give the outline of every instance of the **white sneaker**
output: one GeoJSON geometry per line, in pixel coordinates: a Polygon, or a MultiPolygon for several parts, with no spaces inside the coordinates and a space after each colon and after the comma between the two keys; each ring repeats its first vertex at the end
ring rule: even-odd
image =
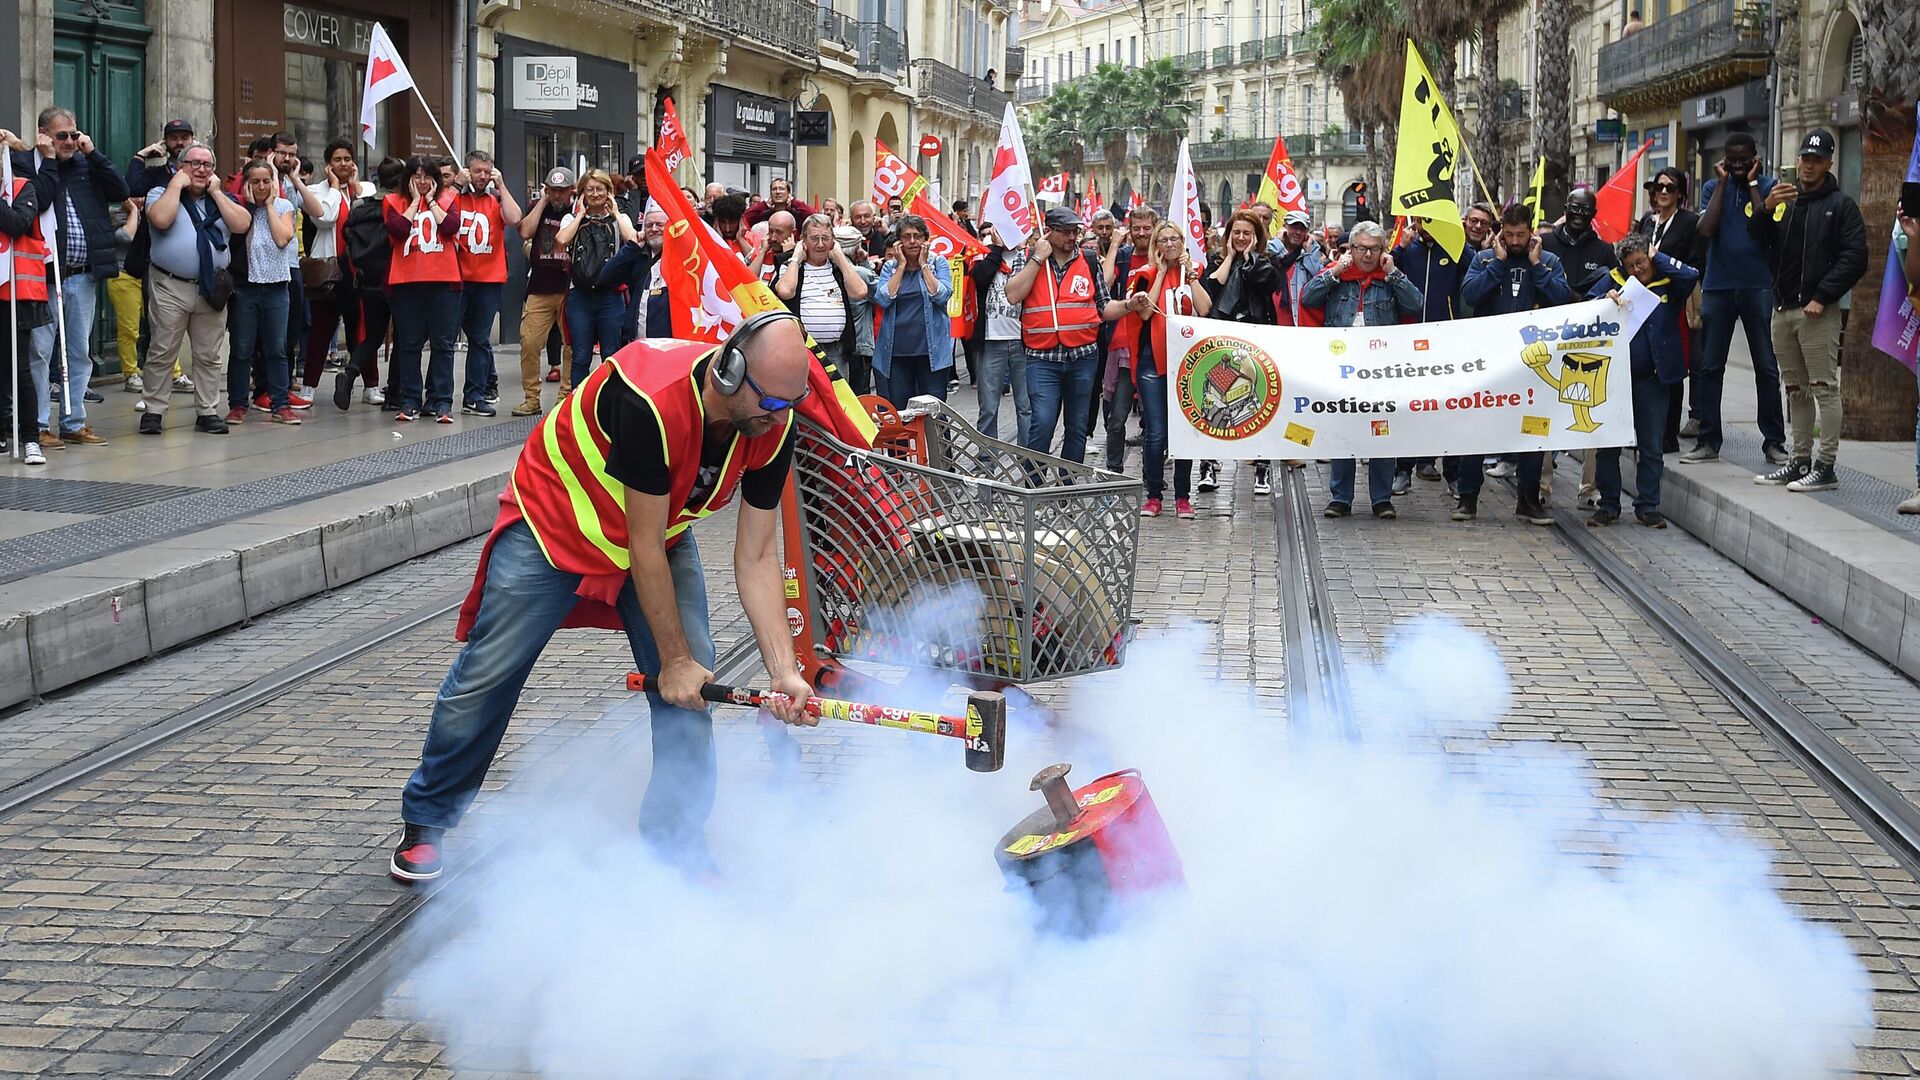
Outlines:
{"type": "Polygon", "coordinates": [[[1920,514],[1920,490],[1897,505],[1897,512],[1901,514],[1920,514]]]}
{"type": "Polygon", "coordinates": [[[192,379],[183,375],[173,378],[172,393],[193,393],[196,387],[192,379]]]}
{"type": "Polygon", "coordinates": [[[23,462],[27,465],[46,465],[46,460],[39,442],[26,442],[23,448],[23,462]]]}
{"type": "Polygon", "coordinates": [[[385,399],[382,390],[378,387],[369,386],[363,389],[362,399],[364,403],[371,405],[379,405],[384,403],[385,399]]]}
{"type": "Polygon", "coordinates": [[[147,408],[147,405],[143,397],[136,399],[134,407],[137,412],[145,412],[147,408]]]}
{"type": "Polygon", "coordinates": [[[1502,460],[1486,470],[1484,475],[1489,478],[1499,479],[1515,475],[1517,471],[1516,467],[1513,463],[1502,460]]]}
{"type": "Polygon", "coordinates": [[[124,384],[124,392],[137,394],[144,393],[144,383],[141,374],[136,373],[126,376],[124,384]]]}

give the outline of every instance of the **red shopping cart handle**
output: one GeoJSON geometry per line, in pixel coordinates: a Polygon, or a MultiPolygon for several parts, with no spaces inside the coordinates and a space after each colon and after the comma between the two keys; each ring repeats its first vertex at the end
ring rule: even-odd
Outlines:
{"type": "MultiPolygon", "coordinates": [[[[966,767],[977,772],[996,772],[1004,763],[1007,704],[1003,695],[990,690],[970,693],[965,717],[815,696],[809,697],[804,705],[808,713],[818,717],[960,739],[964,744],[966,767]]],[[[757,688],[708,683],[701,687],[701,697],[708,702],[750,707],[762,706],[769,694],[757,688]]],[[[659,687],[655,678],[635,672],[627,676],[627,688],[632,691],[656,693],[659,687]]]]}

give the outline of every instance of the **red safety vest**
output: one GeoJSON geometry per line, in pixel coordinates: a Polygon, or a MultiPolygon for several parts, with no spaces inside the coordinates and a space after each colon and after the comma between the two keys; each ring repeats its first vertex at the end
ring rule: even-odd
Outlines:
{"type": "Polygon", "coordinates": [[[712,343],[665,340],[632,342],[598,367],[537,424],[520,454],[509,484],[512,496],[550,563],[558,570],[589,576],[625,573],[630,565],[624,486],[605,471],[611,443],[598,418],[598,399],[609,379],[618,377],[654,407],[662,427],[674,512],[665,531],[668,547],[696,521],[728,505],[744,472],[765,466],[775,458],[792,430],[792,412],[765,435],[747,438],[735,435],[711,494],[695,506],[688,505],[699,474],[707,419],[693,369],[699,360],[717,351],[712,343]]]}
{"type": "MultiPolygon", "coordinates": [[[[1129,312],[1117,324],[1109,349],[1111,354],[1116,350],[1124,350],[1124,356],[1118,358],[1119,364],[1133,370],[1137,380],[1138,374],[1136,359],[1140,354],[1139,340],[1144,335],[1151,335],[1156,373],[1162,375],[1166,373],[1170,344],[1166,336],[1165,320],[1159,314],[1144,316],[1129,312]]],[[[1129,274],[1123,286],[1122,296],[1130,296],[1135,290],[1136,283],[1143,281],[1150,287],[1158,270],[1152,261],[1137,267],[1129,274]]],[[[1161,313],[1169,310],[1175,305],[1174,292],[1182,283],[1176,272],[1163,296],[1156,298],[1156,307],[1161,313]]],[[[1190,297],[1177,300],[1178,314],[1192,315],[1194,310],[1190,297]]]]}
{"type": "MultiPolygon", "coordinates": [[[[48,249],[37,219],[30,231],[18,237],[12,237],[0,232],[0,257],[11,257],[11,282],[0,282],[0,300],[48,301],[50,297],[47,282],[46,261],[48,249]]],[[[16,178],[9,198],[17,199],[27,185],[27,180],[16,178]]]]}
{"type": "Polygon", "coordinates": [[[1094,303],[1094,277],[1084,253],[1077,252],[1056,289],[1050,255],[1035,255],[1045,262],[1038,274],[1034,290],[1026,299],[1022,314],[1023,340],[1026,348],[1037,351],[1063,347],[1077,347],[1096,344],[1101,317],[1094,303]]]}
{"type": "Polygon", "coordinates": [[[463,281],[479,283],[504,283],[507,278],[505,239],[505,225],[499,197],[491,195],[460,194],[454,204],[461,219],[455,241],[459,273],[463,281]]]}
{"type": "MultiPolygon", "coordinates": [[[[438,233],[438,227],[430,211],[423,210],[412,217],[413,229],[403,241],[392,246],[388,280],[389,286],[419,282],[457,282],[461,280],[461,267],[453,245],[443,242],[438,233]]],[[[383,198],[383,213],[389,210],[407,218],[412,196],[389,194],[383,198]]],[[[458,196],[447,191],[440,200],[450,213],[457,213],[453,205],[458,196]]]]}

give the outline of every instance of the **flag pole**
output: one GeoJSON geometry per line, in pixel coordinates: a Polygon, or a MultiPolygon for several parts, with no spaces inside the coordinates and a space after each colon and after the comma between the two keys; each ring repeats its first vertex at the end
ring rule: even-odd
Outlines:
{"type": "Polygon", "coordinates": [[[50,257],[46,264],[50,271],[52,290],[55,333],[55,343],[53,353],[49,358],[49,389],[50,393],[55,361],[59,361],[62,384],[60,419],[65,420],[72,416],[71,389],[66,368],[67,358],[66,330],[64,324],[64,300],[59,257],[50,257]]]}
{"type": "Polygon", "coordinates": [[[1497,207],[1497,203],[1485,183],[1483,174],[1473,156],[1470,144],[1472,139],[1463,137],[1462,142],[1462,149],[1471,168],[1475,180],[1478,185],[1483,196],[1488,205],[1497,207]]]}
{"type": "MultiPolygon", "coordinates": [[[[21,409],[30,405],[18,399],[20,347],[18,296],[19,283],[12,269],[18,238],[12,238],[4,255],[6,261],[5,276],[9,286],[10,333],[9,346],[11,360],[7,393],[12,401],[9,456],[18,459],[24,457],[24,449],[20,444],[20,423],[21,409]]],[[[0,182],[5,188],[4,194],[10,208],[14,206],[14,176],[11,165],[12,147],[0,142],[0,182]]],[[[31,406],[37,409],[37,400],[31,406]]]]}
{"type": "Polygon", "coordinates": [[[417,83],[409,78],[413,92],[427,114],[430,122],[442,142],[448,149],[450,155],[458,159],[460,155],[458,150],[447,136],[435,117],[432,108],[427,102],[417,83]]]}

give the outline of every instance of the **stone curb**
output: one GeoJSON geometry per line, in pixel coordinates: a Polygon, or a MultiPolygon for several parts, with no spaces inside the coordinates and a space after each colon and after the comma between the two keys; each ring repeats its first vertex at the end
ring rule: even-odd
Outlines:
{"type": "Polygon", "coordinates": [[[489,531],[517,448],[351,491],[0,587],[0,708],[14,705],[163,652],[297,601],[489,531]],[[145,572],[137,578],[127,572],[136,566],[145,572]]]}

